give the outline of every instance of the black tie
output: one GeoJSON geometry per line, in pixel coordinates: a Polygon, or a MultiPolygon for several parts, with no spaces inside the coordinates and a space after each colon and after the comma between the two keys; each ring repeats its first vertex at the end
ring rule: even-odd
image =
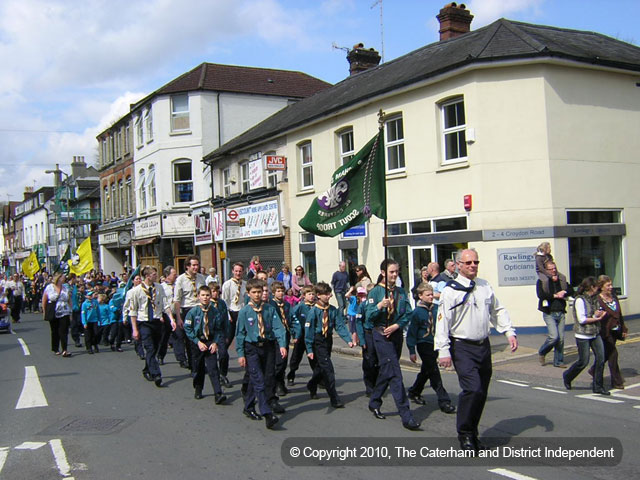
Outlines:
{"type": "Polygon", "coordinates": [[[464,291],[466,292],[461,302],[451,307],[450,310],[452,310],[465,303],[470,294],[475,287],[475,283],[472,279],[470,282],[470,286],[466,287],[453,279],[446,284],[446,286],[458,291],[464,291]]]}

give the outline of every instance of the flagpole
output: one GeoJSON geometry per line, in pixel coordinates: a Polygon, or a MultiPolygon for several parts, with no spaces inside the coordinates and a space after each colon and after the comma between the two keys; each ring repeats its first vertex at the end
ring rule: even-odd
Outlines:
{"type": "MultiPolygon", "coordinates": [[[[387,214],[385,214],[385,218],[383,220],[383,233],[384,255],[385,262],[388,258],[388,241],[387,214]]],[[[383,131],[384,127],[384,121],[385,115],[382,109],[379,109],[378,116],[379,134],[383,131]]],[[[388,261],[385,265],[385,277],[384,281],[385,293],[385,298],[389,298],[388,283],[388,261]]],[[[387,212],[387,199],[385,194],[385,200],[384,211],[387,212]]]]}

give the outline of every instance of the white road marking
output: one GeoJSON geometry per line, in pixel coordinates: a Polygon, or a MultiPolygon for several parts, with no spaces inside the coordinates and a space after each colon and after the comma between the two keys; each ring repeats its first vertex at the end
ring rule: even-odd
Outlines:
{"type": "Polygon", "coordinates": [[[30,352],[28,347],[24,340],[22,338],[18,338],[18,342],[19,342],[22,348],[23,352],[25,356],[30,356],[30,352]]]}
{"type": "Polygon", "coordinates": [[[25,442],[20,445],[14,447],[14,449],[19,450],[36,450],[47,444],[44,442],[25,442]]]}
{"type": "Polygon", "coordinates": [[[516,382],[505,380],[496,380],[499,382],[511,385],[522,387],[529,387],[529,385],[527,384],[516,382]]]}
{"type": "Polygon", "coordinates": [[[8,455],[9,447],[0,447],[0,473],[1,473],[5,463],[8,455]]]}
{"type": "Polygon", "coordinates": [[[635,383],[637,384],[628,385],[630,386],[625,386],[625,389],[630,389],[635,388],[640,386],[640,383],[635,383]]]}
{"type": "Polygon", "coordinates": [[[487,471],[516,480],[537,480],[536,478],[517,473],[509,470],[500,468],[492,469],[487,471]]]}
{"type": "Polygon", "coordinates": [[[635,406],[632,408],[639,409],[640,409],[640,405],[639,406],[635,406]]]}
{"type": "Polygon", "coordinates": [[[65,480],[69,480],[70,470],[70,466],[67,460],[66,454],[60,439],[53,439],[49,441],[59,472],[61,476],[65,477],[65,480]]]}
{"type": "Polygon", "coordinates": [[[557,390],[549,388],[541,387],[531,387],[534,389],[544,391],[561,394],[568,394],[568,392],[564,391],[557,390]]]}
{"type": "Polygon", "coordinates": [[[584,394],[582,395],[576,395],[576,398],[582,398],[594,400],[603,402],[608,403],[624,403],[624,401],[620,400],[611,399],[600,395],[598,394],[584,394]]]}
{"type": "Polygon", "coordinates": [[[636,396],[628,395],[625,394],[612,391],[611,392],[612,396],[617,397],[615,398],[620,398],[638,401],[640,401],[640,397],[636,396]]]}
{"type": "Polygon", "coordinates": [[[22,391],[16,406],[15,409],[20,409],[40,407],[48,406],[48,404],[37,374],[36,366],[25,366],[25,378],[22,391]]]}

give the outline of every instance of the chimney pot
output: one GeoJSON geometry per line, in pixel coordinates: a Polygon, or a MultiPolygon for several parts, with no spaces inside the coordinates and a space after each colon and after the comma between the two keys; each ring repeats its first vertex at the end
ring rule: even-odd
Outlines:
{"type": "Polygon", "coordinates": [[[348,52],[347,57],[346,57],[350,65],[349,71],[351,76],[379,65],[381,58],[378,52],[374,48],[365,49],[363,43],[359,43],[354,46],[352,50],[348,52]]]}
{"type": "Polygon", "coordinates": [[[454,1],[446,5],[442,8],[437,16],[440,26],[439,32],[440,34],[440,41],[448,40],[459,36],[469,32],[473,16],[466,8],[464,4],[457,5],[454,1]]]}

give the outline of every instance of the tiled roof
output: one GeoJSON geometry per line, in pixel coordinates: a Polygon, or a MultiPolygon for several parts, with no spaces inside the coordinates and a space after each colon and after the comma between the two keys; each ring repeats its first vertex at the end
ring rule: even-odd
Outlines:
{"type": "Polygon", "coordinates": [[[331,84],[301,72],[294,71],[204,63],[173,80],[135,104],[132,109],[146,102],[151,98],[159,95],[202,90],[278,96],[293,98],[305,98],[331,86],[331,84]]]}
{"type": "Polygon", "coordinates": [[[468,65],[516,59],[537,58],[541,60],[555,58],[571,60],[582,63],[620,68],[640,73],[640,48],[597,33],[522,23],[504,19],[500,19],[490,25],[449,40],[434,43],[371,69],[349,77],[334,86],[287,107],[205,156],[205,161],[233,153],[306,124],[312,121],[335,113],[345,108],[368,100],[374,97],[468,65]]]}

